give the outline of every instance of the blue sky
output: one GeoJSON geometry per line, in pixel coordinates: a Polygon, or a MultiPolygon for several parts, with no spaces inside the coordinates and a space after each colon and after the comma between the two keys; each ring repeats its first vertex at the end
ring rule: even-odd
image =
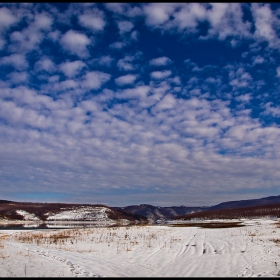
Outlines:
{"type": "Polygon", "coordinates": [[[73,3],[65,4],[5,3],[0,6],[0,198],[20,201],[94,203],[102,203],[111,206],[122,206],[144,203],[161,206],[181,205],[192,206],[211,206],[225,201],[258,198],[280,194],[280,90],[280,4],[264,3],[143,3],[137,4],[123,3],[73,3]]]}

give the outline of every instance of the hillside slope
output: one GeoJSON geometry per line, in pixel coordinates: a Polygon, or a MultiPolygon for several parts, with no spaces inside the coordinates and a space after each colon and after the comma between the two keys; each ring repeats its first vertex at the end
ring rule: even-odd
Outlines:
{"type": "Polygon", "coordinates": [[[268,197],[257,199],[242,200],[236,201],[231,201],[225,202],[209,207],[209,210],[230,209],[231,209],[243,207],[256,206],[260,206],[276,204],[280,204],[280,196],[271,196],[269,197],[268,197]]]}
{"type": "Polygon", "coordinates": [[[153,221],[163,221],[167,219],[172,219],[175,217],[186,214],[203,211],[208,209],[208,207],[197,207],[175,206],[165,207],[155,206],[146,204],[143,204],[139,205],[134,205],[123,207],[114,207],[114,209],[116,209],[120,211],[124,211],[128,213],[139,215],[146,217],[148,220],[153,221]]]}
{"type": "Polygon", "coordinates": [[[173,218],[173,220],[194,220],[199,219],[206,220],[225,219],[229,219],[262,218],[262,217],[279,218],[280,216],[280,203],[276,204],[260,205],[253,206],[241,207],[226,209],[214,209],[204,211],[197,213],[188,214],[180,216],[173,218]]]}
{"type": "Polygon", "coordinates": [[[78,204],[54,203],[38,203],[20,202],[2,201],[0,204],[0,218],[8,220],[35,221],[87,221],[115,221],[126,220],[130,222],[140,221],[144,222],[148,219],[139,215],[126,212],[119,210],[104,205],[78,204]]]}

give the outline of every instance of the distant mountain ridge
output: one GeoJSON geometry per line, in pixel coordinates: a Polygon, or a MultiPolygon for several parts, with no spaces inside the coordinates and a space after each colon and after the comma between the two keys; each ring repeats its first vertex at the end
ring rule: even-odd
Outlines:
{"type": "Polygon", "coordinates": [[[280,195],[278,196],[271,196],[263,198],[257,199],[242,200],[236,201],[230,201],[221,203],[214,206],[209,207],[208,210],[230,209],[233,209],[243,207],[256,206],[260,206],[276,204],[280,203],[280,195]]]}
{"type": "Polygon", "coordinates": [[[264,198],[247,200],[233,201],[226,202],[210,207],[204,211],[195,213],[187,214],[175,217],[173,218],[176,220],[186,220],[201,219],[205,220],[226,219],[256,218],[270,217],[271,218],[280,218],[280,196],[272,196],[264,198]]]}
{"type": "Polygon", "coordinates": [[[241,215],[242,211],[250,216],[258,214],[255,213],[265,213],[280,216],[280,195],[256,199],[233,201],[224,202],[213,206],[208,207],[204,206],[200,207],[174,206],[165,207],[149,205],[150,204],[131,205],[123,207],[110,207],[105,205],[95,204],[81,204],[59,203],[44,203],[16,202],[5,200],[0,200],[0,220],[20,220],[25,221],[29,220],[34,221],[111,221],[118,221],[125,220],[129,222],[163,222],[167,220],[178,219],[186,219],[208,217],[214,218],[221,217],[226,218],[241,215]]]}
{"type": "Polygon", "coordinates": [[[12,203],[12,201],[4,200],[0,200],[0,204],[5,203],[12,203]]]}
{"type": "Polygon", "coordinates": [[[123,207],[114,207],[115,209],[123,211],[134,214],[140,215],[146,217],[148,220],[153,221],[162,221],[168,219],[172,219],[177,216],[191,213],[198,212],[208,209],[208,207],[195,207],[177,206],[163,207],[150,205],[148,204],[143,204],[139,205],[134,205],[123,207]]]}

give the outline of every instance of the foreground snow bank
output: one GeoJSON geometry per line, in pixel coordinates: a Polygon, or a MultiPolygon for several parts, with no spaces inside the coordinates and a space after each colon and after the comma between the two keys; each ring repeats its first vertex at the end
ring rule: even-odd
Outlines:
{"type": "Polygon", "coordinates": [[[91,277],[234,277],[277,276],[280,269],[279,247],[280,241],[279,237],[280,229],[277,220],[252,220],[244,221],[245,227],[221,228],[205,228],[182,226],[134,226],[78,229],[19,231],[0,231],[0,277],[14,276],[47,277],[56,276],[67,277],[72,276],[91,277]]]}

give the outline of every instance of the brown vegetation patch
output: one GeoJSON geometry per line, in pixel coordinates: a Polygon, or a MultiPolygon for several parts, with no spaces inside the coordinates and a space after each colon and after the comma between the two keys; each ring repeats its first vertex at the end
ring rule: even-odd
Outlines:
{"type": "Polygon", "coordinates": [[[270,241],[272,241],[277,244],[280,244],[280,239],[278,238],[273,238],[275,239],[270,239],[270,241]]]}
{"type": "Polygon", "coordinates": [[[195,223],[177,224],[170,225],[173,227],[193,227],[210,228],[225,228],[242,227],[246,225],[239,223],[241,222],[231,222],[227,223],[219,222],[208,222],[206,223],[195,223]]]}
{"type": "Polygon", "coordinates": [[[39,245],[42,244],[61,244],[65,242],[67,240],[74,237],[75,236],[69,235],[69,232],[61,232],[49,234],[40,232],[42,233],[21,233],[17,235],[14,236],[19,242],[35,244],[39,245]]]}
{"type": "Polygon", "coordinates": [[[280,222],[277,222],[275,223],[277,228],[280,228],[280,222]]]}
{"type": "Polygon", "coordinates": [[[0,239],[5,239],[10,235],[6,234],[2,234],[1,236],[0,234],[0,239]]]}

